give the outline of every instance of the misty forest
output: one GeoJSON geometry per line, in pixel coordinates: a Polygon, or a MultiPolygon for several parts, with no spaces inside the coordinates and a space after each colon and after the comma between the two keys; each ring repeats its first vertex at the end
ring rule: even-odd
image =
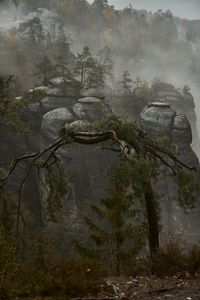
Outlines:
{"type": "Polygon", "coordinates": [[[200,113],[200,20],[177,17],[170,8],[166,11],[159,7],[153,12],[146,9],[135,9],[134,3],[120,8],[104,0],[0,0],[0,300],[21,299],[28,300],[79,299],[108,300],[117,299],[200,299],[200,113]]]}

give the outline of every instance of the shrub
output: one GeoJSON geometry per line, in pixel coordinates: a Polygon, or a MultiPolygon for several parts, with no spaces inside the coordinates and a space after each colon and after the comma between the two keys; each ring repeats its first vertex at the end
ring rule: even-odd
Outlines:
{"type": "Polygon", "coordinates": [[[57,292],[62,295],[68,295],[73,297],[76,296],[81,296],[85,295],[89,293],[95,293],[99,291],[100,287],[100,280],[106,275],[101,265],[98,264],[93,261],[92,262],[88,261],[61,261],[55,263],[52,267],[50,272],[50,276],[52,279],[52,286],[55,292],[57,292]]]}
{"type": "Polygon", "coordinates": [[[158,251],[154,256],[151,263],[152,265],[152,273],[156,275],[168,275],[176,273],[181,271],[185,269],[185,257],[182,253],[181,247],[180,246],[178,242],[171,242],[165,246],[165,249],[158,251]]]}
{"type": "Polygon", "coordinates": [[[186,265],[187,271],[191,272],[192,273],[193,273],[200,270],[200,245],[194,245],[190,251],[189,252],[186,258],[186,265]]]}

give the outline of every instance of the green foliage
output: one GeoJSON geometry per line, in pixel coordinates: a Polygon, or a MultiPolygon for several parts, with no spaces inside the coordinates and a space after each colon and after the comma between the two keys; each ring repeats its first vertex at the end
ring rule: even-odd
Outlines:
{"type": "Polygon", "coordinates": [[[29,38],[31,43],[37,44],[36,43],[40,44],[42,43],[44,39],[44,35],[43,26],[39,17],[34,17],[20,24],[19,29],[19,30],[24,36],[29,38]]]}
{"type": "Polygon", "coordinates": [[[95,205],[90,205],[94,216],[97,215],[97,219],[85,217],[85,222],[90,232],[91,248],[86,247],[81,243],[76,241],[75,245],[79,252],[84,256],[103,261],[108,267],[110,271],[117,275],[124,271],[129,265],[134,264],[135,257],[144,244],[144,238],[145,234],[144,225],[141,220],[142,215],[135,202],[133,191],[131,189],[131,184],[132,180],[130,172],[131,170],[129,163],[121,160],[115,167],[110,170],[108,176],[111,186],[108,190],[108,196],[100,201],[101,206],[95,205]]]}
{"type": "Polygon", "coordinates": [[[45,205],[45,214],[49,221],[57,222],[61,222],[62,220],[62,214],[64,207],[64,200],[67,196],[70,190],[71,186],[69,181],[58,165],[47,167],[44,171],[42,165],[37,165],[41,172],[45,172],[45,181],[40,183],[44,186],[44,196],[42,193],[40,197],[44,197],[45,205]],[[48,190],[47,192],[46,190],[46,186],[48,190]]]}
{"type": "Polygon", "coordinates": [[[199,244],[191,246],[191,248],[183,251],[183,249],[180,242],[171,240],[167,243],[165,247],[158,252],[154,257],[151,262],[151,270],[154,274],[158,276],[169,275],[175,274],[179,272],[185,272],[194,273],[199,271],[200,269],[200,249],[199,244]]]}
{"type": "Polygon", "coordinates": [[[141,84],[139,92],[139,96],[142,100],[144,105],[147,105],[151,100],[151,91],[149,85],[145,82],[142,84],[141,84]]]}
{"type": "Polygon", "coordinates": [[[127,141],[128,142],[132,142],[133,140],[137,135],[137,129],[138,127],[136,123],[128,121],[126,117],[122,116],[114,115],[116,114],[111,114],[101,121],[91,126],[91,129],[98,131],[114,130],[119,138],[127,141]]]}
{"type": "Polygon", "coordinates": [[[152,259],[151,264],[152,264],[151,269],[152,273],[159,276],[167,275],[176,273],[184,270],[185,268],[185,257],[182,252],[180,245],[178,242],[171,242],[167,244],[163,250],[159,250],[152,259]]]}
{"type": "Polygon", "coordinates": [[[177,199],[180,206],[185,210],[194,208],[197,200],[200,194],[200,190],[199,179],[198,174],[195,173],[191,171],[186,171],[182,172],[182,171],[177,174],[176,180],[178,188],[177,195],[177,199]]]}
{"type": "Polygon", "coordinates": [[[198,244],[196,245],[194,245],[190,250],[186,257],[186,267],[188,271],[192,273],[196,272],[200,270],[200,245],[198,244]]]}
{"type": "Polygon", "coordinates": [[[58,291],[58,294],[71,296],[71,297],[88,295],[90,293],[96,293],[100,291],[100,281],[106,274],[104,270],[101,265],[93,261],[87,260],[80,260],[82,261],[76,260],[78,261],[60,261],[56,262],[53,266],[50,274],[52,274],[54,278],[52,282],[54,287],[55,291],[58,291]]]}
{"type": "Polygon", "coordinates": [[[119,83],[121,87],[127,90],[128,88],[129,92],[133,84],[133,80],[131,78],[130,73],[126,70],[125,70],[122,76],[122,79],[119,83]]]}
{"type": "Polygon", "coordinates": [[[13,234],[13,230],[16,220],[16,203],[14,198],[10,196],[6,196],[5,194],[1,194],[0,199],[0,231],[3,235],[4,236],[11,238],[13,234]]]}
{"type": "Polygon", "coordinates": [[[39,233],[34,240],[30,243],[29,247],[28,264],[30,264],[31,267],[35,266],[42,271],[46,271],[52,259],[52,252],[54,251],[51,251],[49,243],[47,242],[43,233],[39,233]]]}
{"type": "Polygon", "coordinates": [[[29,127],[22,121],[21,117],[21,113],[24,106],[24,102],[19,99],[15,99],[12,92],[12,89],[14,77],[13,75],[8,75],[10,76],[1,76],[0,79],[0,114],[1,118],[10,129],[13,129],[18,132],[25,133],[29,132],[29,127]]]}
{"type": "Polygon", "coordinates": [[[16,253],[16,247],[10,243],[1,235],[0,238],[0,277],[5,278],[10,278],[10,279],[14,278],[15,275],[18,270],[19,262],[18,264],[16,253]]]}
{"type": "Polygon", "coordinates": [[[21,99],[22,103],[24,103],[24,106],[27,106],[28,104],[40,102],[44,97],[45,96],[45,92],[41,90],[37,89],[34,89],[30,91],[26,93],[25,92],[21,99]]]}
{"type": "Polygon", "coordinates": [[[41,297],[45,296],[58,297],[65,297],[65,299],[77,296],[87,295],[91,292],[97,293],[100,289],[100,279],[105,276],[105,272],[99,264],[90,261],[86,261],[54,260],[48,243],[41,233],[40,235],[29,244],[28,260],[19,260],[17,257],[17,252],[15,247],[0,236],[0,298],[5,300],[18,298],[41,297]]]}
{"type": "Polygon", "coordinates": [[[77,54],[77,60],[76,64],[75,73],[76,75],[80,76],[80,80],[83,87],[88,88],[100,88],[104,87],[106,79],[108,78],[112,78],[114,65],[111,57],[111,53],[109,48],[107,47],[103,47],[105,48],[99,50],[97,54],[97,57],[93,57],[93,56],[90,51],[89,47],[84,47],[82,51],[82,52],[77,54]]]}
{"type": "Polygon", "coordinates": [[[70,73],[68,66],[68,64],[65,58],[65,57],[62,56],[64,55],[58,55],[56,58],[55,70],[57,75],[60,76],[64,77],[62,78],[69,77],[70,73]]]}
{"type": "Polygon", "coordinates": [[[48,57],[49,56],[44,56],[42,60],[36,65],[37,73],[35,74],[43,77],[43,83],[44,85],[48,83],[48,81],[51,77],[54,70],[55,69],[51,61],[48,57]]]}

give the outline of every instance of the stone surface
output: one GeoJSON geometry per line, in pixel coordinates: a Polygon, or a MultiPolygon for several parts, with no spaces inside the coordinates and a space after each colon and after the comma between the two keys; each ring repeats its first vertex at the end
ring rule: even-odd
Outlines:
{"type": "Polygon", "coordinates": [[[73,107],[74,114],[78,117],[76,118],[79,119],[91,121],[97,121],[103,118],[105,115],[107,111],[105,106],[103,102],[100,99],[92,97],[87,97],[78,100],[78,104],[77,102],[73,107]]]}
{"type": "Polygon", "coordinates": [[[67,122],[71,122],[73,120],[73,116],[72,115],[67,108],[57,108],[45,114],[43,118],[41,128],[43,137],[44,137],[49,140],[53,140],[57,138],[58,136],[59,130],[64,127],[64,126],[67,122]]]}
{"type": "Polygon", "coordinates": [[[173,125],[174,119],[176,113],[171,108],[169,104],[165,103],[158,102],[154,102],[145,108],[142,112],[140,116],[140,123],[141,129],[145,130],[148,133],[155,138],[164,135],[168,137],[170,137],[173,125]]]}
{"type": "MultiPolygon", "coordinates": [[[[191,126],[187,118],[184,114],[178,114],[170,108],[170,105],[163,103],[153,103],[153,104],[145,108],[141,114],[140,123],[143,130],[147,132],[152,138],[159,137],[161,138],[166,137],[172,143],[176,145],[178,150],[178,158],[187,165],[199,169],[200,165],[197,157],[191,147],[192,139],[192,133],[191,126]]],[[[197,199],[196,208],[189,211],[187,216],[182,209],[178,205],[176,200],[177,198],[177,188],[172,175],[167,168],[163,167],[160,170],[159,179],[155,185],[156,190],[162,196],[161,207],[161,212],[163,228],[165,232],[172,232],[178,238],[182,239],[187,237],[191,242],[193,238],[198,239],[200,238],[198,227],[200,226],[199,213],[200,199],[197,199]]]]}
{"type": "Polygon", "coordinates": [[[172,133],[172,142],[181,146],[182,145],[191,145],[192,141],[192,132],[190,124],[186,116],[182,114],[176,114],[174,121],[172,133]]]}
{"type": "MultiPolygon", "coordinates": [[[[93,122],[103,119],[107,113],[112,111],[104,95],[93,89],[80,91],[76,89],[76,82],[68,82],[69,87],[64,90],[60,87],[59,80],[54,79],[47,88],[40,87],[37,89],[45,91],[45,95],[39,102],[30,104],[28,106],[24,112],[23,116],[30,126],[32,130],[28,136],[20,136],[7,132],[2,123],[0,133],[1,139],[0,150],[0,154],[3,161],[8,161],[12,158],[27,151],[38,151],[53,142],[57,137],[60,128],[65,126],[68,128],[76,126],[84,127],[93,122]]],[[[72,183],[70,192],[63,200],[65,203],[65,213],[67,228],[73,231],[80,229],[81,227],[80,221],[88,203],[92,202],[96,202],[105,195],[107,184],[105,177],[106,171],[111,165],[116,158],[115,154],[108,152],[102,152],[100,146],[91,146],[73,145],[73,147],[64,147],[58,153],[60,166],[66,177],[68,177],[72,183]]],[[[176,90],[172,85],[161,84],[158,91],[154,90],[155,102],[159,100],[162,103],[153,103],[144,109],[141,115],[141,127],[154,137],[161,137],[166,136],[178,146],[180,151],[180,158],[185,162],[195,166],[198,166],[198,160],[191,148],[192,136],[190,123],[194,133],[195,121],[195,115],[193,103],[193,98],[190,93],[176,90]],[[187,119],[181,108],[182,104],[187,112],[187,119]],[[171,107],[167,104],[163,104],[167,98],[171,103],[171,107]],[[174,103],[176,103],[178,109],[176,114],[174,109],[174,103]],[[194,115],[194,122],[190,122],[194,115]]],[[[175,188],[171,180],[163,178],[163,183],[160,184],[159,189],[164,196],[166,215],[178,218],[185,225],[187,222],[183,214],[179,215],[175,204],[174,197],[175,188]]],[[[44,210],[41,206],[43,202],[39,203],[38,182],[34,172],[25,186],[24,192],[24,196],[29,198],[30,206],[37,216],[44,210]]],[[[43,192],[47,195],[49,190],[44,172],[40,178],[43,183],[43,192]]],[[[134,103],[131,98],[131,105],[124,108],[130,111],[129,117],[133,121],[133,115],[132,110],[135,109],[134,103]]],[[[23,174],[20,170],[13,181],[17,184],[21,179],[23,174]]],[[[121,103],[125,107],[126,102],[121,103]]],[[[135,114],[139,115],[139,111],[137,111],[135,114]]],[[[170,223],[166,220],[166,224],[170,223]]]]}

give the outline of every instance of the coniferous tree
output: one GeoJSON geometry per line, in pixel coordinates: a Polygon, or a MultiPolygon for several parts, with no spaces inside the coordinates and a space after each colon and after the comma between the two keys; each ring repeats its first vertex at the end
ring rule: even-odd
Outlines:
{"type": "Polygon", "coordinates": [[[122,79],[119,83],[120,87],[130,92],[130,91],[132,87],[133,80],[131,78],[130,74],[126,69],[122,75],[122,79]]]}
{"type": "Polygon", "coordinates": [[[20,32],[29,39],[31,40],[29,41],[35,44],[42,44],[44,41],[44,31],[43,26],[40,19],[41,18],[35,17],[25,22],[20,24],[19,29],[20,32]]]}
{"type": "Polygon", "coordinates": [[[18,91],[17,82],[14,75],[10,75],[8,76],[0,76],[0,116],[3,124],[5,124],[10,128],[14,129],[18,131],[24,131],[28,130],[28,126],[22,121],[21,116],[21,111],[24,105],[23,101],[13,99],[17,96],[16,91],[18,91]]]}
{"type": "Polygon", "coordinates": [[[89,47],[84,47],[82,51],[82,52],[77,54],[77,59],[75,71],[75,74],[80,76],[80,80],[82,85],[85,86],[86,83],[88,79],[88,74],[89,70],[91,73],[91,70],[94,64],[94,60],[90,52],[90,51],[89,47]]]}
{"type": "Polygon", "coordinates": [[[108,0],[94,0],[93,5],[98,11],[101,11],[107,7],[108,7],[108,0]]]}
{"type": "Polygon", "coordinates": [[[75,245],[78,250],[83,256],[95,259],[99,259],[108,265],[109,269],[116,275],[120,275],[122,271],[134,264],[136,255],[144,245],[144,239],[145,235],[144,224],[142,221],[142,214],[137,207],[137,202],[134,198],[134,194],[130,187],[131,183],[130,171],[130,167],[128,163],[124,161],[120,161],[116,166],[109,171],[109,178],[111,186],[108,190],[108,196],[102,199],[101,200],[100,205],[91,205],[92,214],[97,216],[97,219],[86,217],[85,220],[86,226],[89,228],[91,245],[90,248],[84,245],[79,241],[75,241],[75,245]]]}
{"type": "Polygon", "coordinates": [[[51,78],[53,70],[54,70],[54,67],[51,61],[48,56],[45,55],[41,61],[36,66],[37,71],[35,75],[40,76],[42,76],[43,80],[43,84],[45,85],[47,84],[49,79],[51,78]]]}
{"type": "Polygon", "coordinates": [[[62,76],[63,78],[68,77],[70,73],[66,59],[64,59],[62,55],[60,55],[56,57],[56,63],[55,65],[56,73],[58,76],[62,76]]]}
{"type": "Polygon", "coordinates": [[[99,50],[97,54],[98,61],[101,66],[102,66],[103,74],[105,78],[110,77],[112,80],[114,76],[113,77],[114,67],[114,63],[111,56],[111,52],[109,47],[105,46],[104,48],[99,50]]]}

